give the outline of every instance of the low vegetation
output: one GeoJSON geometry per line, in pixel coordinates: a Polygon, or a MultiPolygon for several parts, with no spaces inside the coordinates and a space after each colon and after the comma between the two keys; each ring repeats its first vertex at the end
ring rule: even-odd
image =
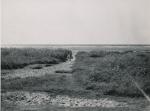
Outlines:
{"type": "Polygon", "coordinates": [[[19,77],[11,79],[2,79],[1,82],[2,82],[1,87],[2,92],[17,91],[29,91],[33,92],[37,91],[42,92],[47,92],[56,95],[60,94],[61,95],[78,96],[85,96],[86,94],[86,97],[91,96],[90,93],[90,91],[83,90],[82,88],[78,87],[74,84],[72,84],[72,80],[73,81],[69,76],[63,75],[50,75],[49,74],[39,77],[33,77],[19,78],[19,77]]]}
{"type": "MultiPolygon", "coordinates": [[[[75,111],[85,111],[83,110],[90,111],[92,110],[97,111],[142,111],[145,106],[148,105],[148,102],[142,98],[116,97],[119,96],[138,96],[142,94],[138,91],[133,82],[133,78],[139,84],[141,88],[149,94],[150,94],[150,55],[149,51],[139,51],[127,50],[111,51],[113,50],[105,51],[100,51],[96,51],[86,52],[80,52],[76,55],[76,59],[71,71],[59,69],[55,70],[54,74],[48,73],[39,77],[32,77],[18,78],[20,77],[12,78],[1,78],[1,87],[2,93],[9,92],[19,91],[40,92],[46,92],[54,96],[59,95],[64,95],[76,97],[91,98],[105,98],[105,97],[114,99],[114,100],[128,103],[132,107],[108,108],[103,108],[99,107],[91,108],[90,107],[84,108],[67,108],[51,106],[45,107],[44,108],[40,106],[38,110],[39,111],[57,110],[62,111],[68,110],[75,111]],[[72,74],[73,72],[73,78],[72,74]]],[[[72,56],[72,52],[68,50],[60,49],[55,50],[49,49],[19,49],[13,48],[9,49],[5,48],[2,48],[2,66],[1,64],[2,69],[10,69],[21,68],[27,65],[32,69],[39,69],[44,67],[48,67],[54,64],[65,61],[70,57],[72,56]]],[[[16,109],[16,106],[10,106],[10,104],[7,105],[4,101],[2,104],[2,111],[10,111],[14,110],[17,111],[21,111],[18,109],[16,109]]],[[[5,74],[9,73],[8,70],[3,70],[5,74]]]]}
{"type": "Polygon", "coordinates": [[[51,89],[54,89],[65,88],[66,84],[69,84],[67,83],[68,81],[66,80],[66,76],[60,75],[61,76],[51,75],[44,75],[46,76],[38,77],[31,77],[21,78],[17,77],[19,78],[9,79],[2,79],[2,91],[18,90],[28,90],[26,91],[32,90],[32,91],[36,90],[43,91],[47,91],[51,89]]]}
{"type": "Polygon", "coordinates": [[[127,51],[122,49],[122,50],[114,51],[108,50],[110,51],[99,51],[83,52],[79,52],[76,56],[76,60],[73,69],[74,76],[79,83],[83,85],[84,89],[98,92],[102,94],[109,95],[133,96],[139,96],[141,95],[140,91],[136,88],[134,82],[132,81],[136,81],[140,86],[143,90],[150,94],[150,53],[147,51],[135,51],[131,50],[127,51]]]}
{"type": "Polygon", "coordinates": [[[55,64],[57,63],[66,61],[68,59],[68,55],[70,57],[72,56],[72,52],[70,50],[62,49],[55,49],[57,50],[51,49],[42,49],[26,48],[1,48],[1,68],[4,69],[13,69],[22,68],[30,64],[55,64]]]}

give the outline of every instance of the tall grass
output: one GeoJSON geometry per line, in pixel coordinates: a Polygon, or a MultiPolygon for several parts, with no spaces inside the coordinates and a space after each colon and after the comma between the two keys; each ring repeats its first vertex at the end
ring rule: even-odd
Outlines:
{"type": "Polygon", "coordinates": [[[137,90],[131,78],[132,77],[133,77],[135,81],[139,83],[140,87],[150,94],[150,54],[149,52],[139,51],[126,51],[122,50],[121,52],[119,51],[92,51],[88,53],[89,52],[80,52],[77,54],[75,63],[73,67],[74,77],[75,77],[77,81],[81,83],[85,89],[90,90],[97,91],[103,94],[110,94],[126,96],[137,96],[142,94],[137,90]]]}
{"type": "Polygon", "coordinates": [[[62,49],[55,49],[57,50],[49,49],[43,49],[45,48],[41,49],[27,48],[18,49],[20,48],[1,48],[1,68],[4,69],[11,69],[22,68],[27,65],[32,64],[55,64],[57,63],[66,61],[68,58],[68,54],[70,58],[71,56],[72,58],[72,52],[70,50],[62,49]]]}

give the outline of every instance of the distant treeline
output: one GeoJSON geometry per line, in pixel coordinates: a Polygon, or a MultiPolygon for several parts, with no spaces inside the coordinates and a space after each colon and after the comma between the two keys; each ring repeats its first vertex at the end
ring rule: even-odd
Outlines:
{"type": "Polygon", "coordinates": [[[83,85],[83,86],[86,90],[90,90],[98,92],[102,94],[111,95],[135,96],[139,96],[141,95],[140,91],[136,88],[134,82],[132,81],[136,81],[143,90],[150,94],[150,53],[149,51],[133,50],[122,50],[124,49],[117,51],[110,51],[112,50],[106,51],[100,51],[100,50],[88,52],[80,52],[76,55],[76,59],[75,63],[73,67],[74,76],[79,83],[83,85]]]}
{"type": "Polygon", "coordinates": [[[72,52],[70,50],[62,49],[49,49],[43,48],[39,49],[31,48],[1,48],[1,68],[4,69],[13,69],[22,68],[30,64],[54,64],[66,61],[68,59],[68,55],[70,57],[72,57],[72,52]]]}

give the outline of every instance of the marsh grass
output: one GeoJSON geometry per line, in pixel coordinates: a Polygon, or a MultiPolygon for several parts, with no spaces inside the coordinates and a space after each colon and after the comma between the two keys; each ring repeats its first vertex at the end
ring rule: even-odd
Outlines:
{"type": "Polygon", "coordinates": [[[72,56],[72,52],[70,50],[62,49],[48,49],[44,48],[42,49],[26,48],[1,48],[1,68],[4,69],[13,69],[22,68],[28,65],[33,64],[55,64],[66,61],[68,56],[68,55],[72,56]]]}
{"type": "Polygon", "coordinates": [[[76,96],[74,97],[81,96],[85,96],[87,97],[94,96],[94,93],[92,93],[89,91],[83,90],[80,86],[76,86],[74,82],[74,84],[72,84],[73,78],[70,78],[70,74],[69,76],[65,75],[43,75],[45,76],[37,77],[33,77],[19,78],[7,79],[2,79],[2,84],[1,86],[2,92],[17,91],[27,91],[36,92],[34,91],[43,92],[47,92],[56,95],[61,95],[76,96]]]}
{"type": "Polygon", "coordinates": [[[84,52],[80,52],[76,55],[76,59],[75,63],[73,67],[73,74],[77,81],[78,82],[87,90],[97,91],[103,94],[108,95],[133,96],[141,96],[141,94],[135,86],[131,78],[132,77],[139,84],[142,89],[148,93],[150,92],[150,64],[150,53],[146,51],[125,50],[117,51],[100,51],[96,50],[98,51],[84,52]]]}
{"type": "Polygon", "coordinates": [[[35,77],[19,78],[9,79],[5,80],[7,79],[2,80],[2,91],[17,90],[44,90],[42,91],[47,90],[48,92],[48,89],[59,88],[64,87],[65,89],[65,85],[66,85],[68,81],[66,81],[66,77],[62,75],[63,76],[48,75],[44,75],[46,76],[39,77],[35,77]]]}

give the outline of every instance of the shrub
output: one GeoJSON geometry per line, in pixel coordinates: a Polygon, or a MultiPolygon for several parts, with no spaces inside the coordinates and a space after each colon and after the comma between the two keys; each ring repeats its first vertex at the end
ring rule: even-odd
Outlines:
{"type": "Polygon", "coordinates": [[[122,48],[122,51],[98,51],[94,51],[81,53],[81,52],[77,54],[75,63],[73,67],[73,70],[74,76],[78,82],[80,82],[86,90],[100,91],[104,94],[111,94],[112,92],[119,95],[131,95],[129,96],[135,95],[139,95],[141,94],[137,89],[134,84],[132,79],[133,77],[135,81],[137,81],[141,88],[148,92],[149,90],[150,92],[150,81],[149,83],[150,77],[150,53],[142,51],[124,51],[122,48]]]}

